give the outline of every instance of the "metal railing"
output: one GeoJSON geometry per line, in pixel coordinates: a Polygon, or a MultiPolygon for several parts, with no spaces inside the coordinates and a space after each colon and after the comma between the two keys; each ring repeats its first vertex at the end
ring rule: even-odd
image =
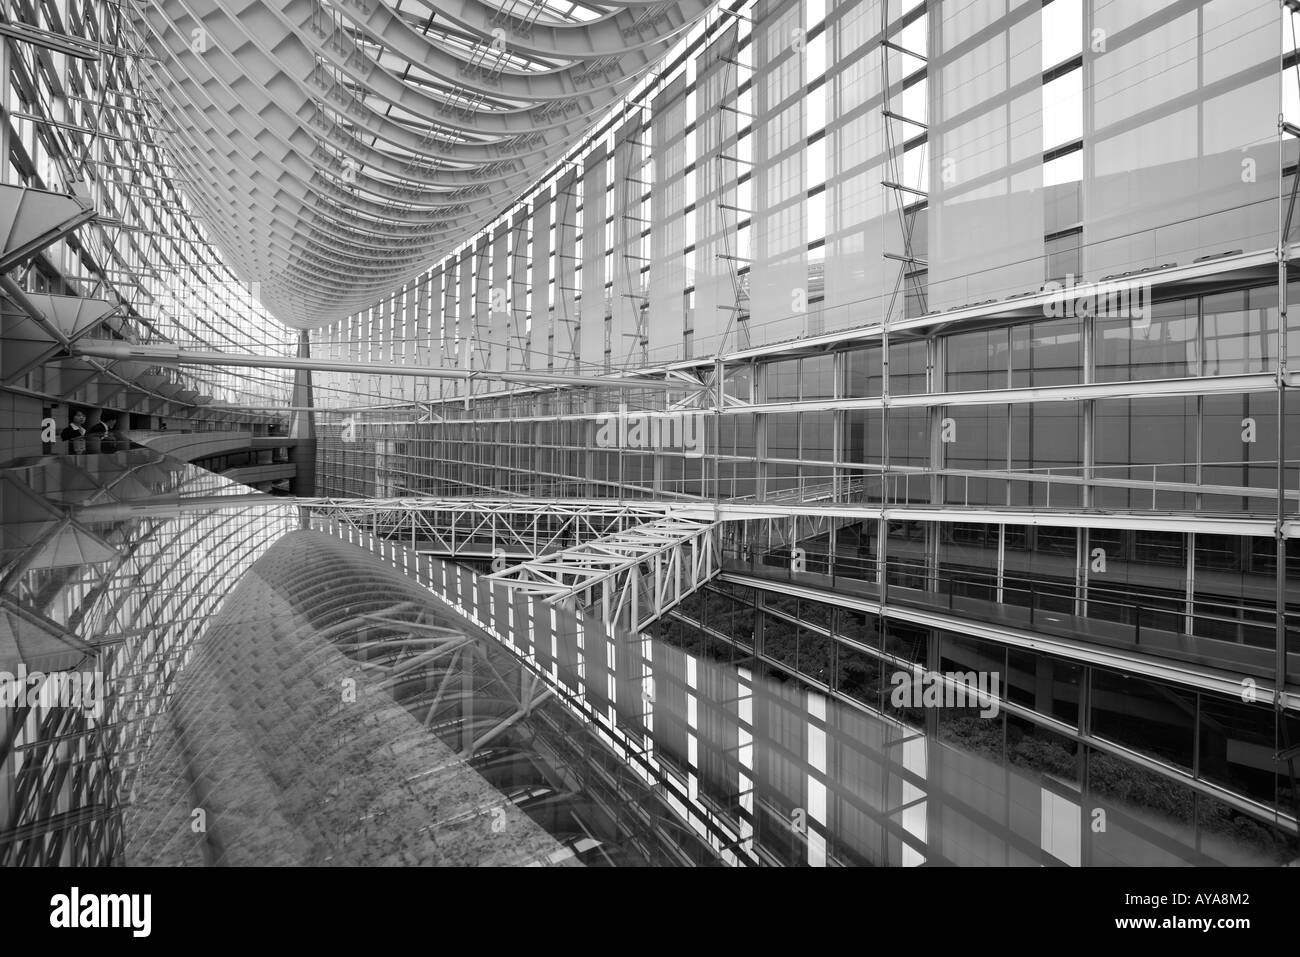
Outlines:
{"type": "MultiPolygon", "coordinates": [[[[791,572],[791,550],[784,548],[742,555],[731,541],[723,551],[724,564],[735,563],[760,576],[798,581],[802,575],[825,576],[833,583],[851,581],[878,595],[883,587],[891,604],[945,609],[957,616],[979,615],[979,620],[1052,628],[1094,639],[1108,625],[1131,629],[1132,645],[1142,647],[1144,630],[1151,650],[1182,638],[1198,643],[1209,641],[1267,649],[1276,647],[1272,603],[1231,603],[1198,597],[1173,596],[1160,600],[1154,595],[1120,599],[1106,586],[1027,577],[1012,577],[950,567],[934,569],[908,562],[888,561],[882,564],[874,560],[850,559],[822,550],[805,549],[805,573],[791,572]],[[843,574],[846,566],[862,571],[863,575],[843,574]]],[[[1300,654],[1300,597],[1298,593],[1295,610],[1286,611],[1286,642],[1289,652],[1300,654]]]]}

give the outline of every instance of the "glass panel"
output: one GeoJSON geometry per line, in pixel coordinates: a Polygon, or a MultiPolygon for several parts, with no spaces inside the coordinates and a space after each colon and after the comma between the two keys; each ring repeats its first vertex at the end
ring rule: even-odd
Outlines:
{"type": "Polygon", "coordinates": [[[1196,699],[1194,694],[1165,685],[1158,685],[1143,679],[1098,668],[1092,670],[1092,732],[1141,753],[1190,770],[1193,763],[1194,720],[1196,699]]]}
{"type": "Polygon", "coordinates": [[[1042,5],[1035,0],[1005,0],[997,3],[942,7],[932,19],[929,66],[930,217],[929,308],[938,310],[1000,298],[1038,288],[1044,277],[1043,108],[1041,83],[1042,5]]]}

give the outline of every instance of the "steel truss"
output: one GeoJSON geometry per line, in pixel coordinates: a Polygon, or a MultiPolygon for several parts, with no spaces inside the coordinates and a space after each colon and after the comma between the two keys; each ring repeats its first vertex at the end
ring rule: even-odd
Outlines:
{"type": "Polygon", "coordinates": [[[567,502],[461,499],[294,499],[295,503],[310,508],[314,514],[387,540],[401,540],[415,551],[461,557],[531,559],[623,533],[665,516],[671,507],[668,503],[622,503],[607,501],[567,502]]]}
{"type": "Polygon", "coordinates": [[[626,531],[578,545],[487,576],[521,592],[545,596],[548,603],[573,602],[599,610],[604,625],[640,631],[719,573],[721,565],[720,521],[669,515],[626,531]]]}
{"type": "MultiPolygon", "coordinates": [[[[538,516],[583,516],[624,514],[638,525],[657,519],[704,523],[821,516],[848,519],[892,519],[920,521],[1153,530],[1270,537],[1276,532],[1274,520],[1228,514],[1133,513],[1093,509],[1065,508],[1047,512],[1036,509],[987,507],[973,508],[921,504],[837,503],[828,500],[774,501],[757,502],[737,500],[723,502],[646,500],[619,503],[606,499],[525,499],[485,500],[466,498],[392,498],[388,499],[296,498],[277,496],[218,496],[205,499],[184,499],[160,509],[167,511],[246,506],[261,501],[268,505],[295,504],[345,521],[348,525],[371,533],[386,526],[380,516],[388,516],[388,528],[399,529],[410,511],[538,516]]],[[[1300,538],[1300,520],[1289,519],[1282,524],[1284,538],[1300,538]]],[[[130,512],[135,516],[155,510],[142,506],[130,512]]],[[[93,513],[84,507],[75,514],[82,519],[93,513]]]]}
{"type": "Polygon", "coordinates": [[[521,592],[545,597],[548,602],[599,606],[605,625],[639,631],[720,572],[721,521],[692,505],[664,502],[620,503],[603,500],[536,501],[460,499],[294,499],[317,516],[383,539],[403,542],[415,551],[460,557],[526,560],[510,568],[496,568],[488,577],[521,592]]]}

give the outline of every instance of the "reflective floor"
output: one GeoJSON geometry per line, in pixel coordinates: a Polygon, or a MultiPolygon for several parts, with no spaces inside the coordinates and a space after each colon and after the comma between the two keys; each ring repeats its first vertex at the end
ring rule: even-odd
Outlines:
{"type": "Polygon", "coordinates": [[[0,862],[6,865],[96,864],[679,865],[739,864],[966,865],[1285,864],[1298,858],[1286,779],[1246,773],[1265,745],[1247,714],[1204,701],[1188,706],[1174,689],[1089,681],[1090,693],[1127,721],[1201,728],[1203,768],[1210,726],[1240,776],[1219,783],[1180,772],[1177,758],[1079,731],[1079,678],[1014,659],[992,665],[974,645],[942,644],[946,664],[1006,678],[979,700],[922,700],[923,672],[914,671],[917,698],[890,705],[904,663],[922,663],[899,634],[886,636],[881,655],[848,657],[817,636],[840,626],[813,603],[744,602],[742,589],[711,586],[642,636],[608,632],[597,618],[508,591],[466,567],[412,552],[140,447],[113,453],[39,457],[0,465],[0,862]],[[1032,673],[1052,710],[1019,690],[1032,673]]]}

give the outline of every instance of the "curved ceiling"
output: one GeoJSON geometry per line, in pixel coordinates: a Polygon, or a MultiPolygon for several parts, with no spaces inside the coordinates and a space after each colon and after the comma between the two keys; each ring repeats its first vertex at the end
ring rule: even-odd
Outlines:
{"type": "Polygon", "coordinates": [[[135,7],[150,42],[145,67],[160,133],[184,173],[183,185],[236,272],[260,285],[260,299],[281,321],[298,328],[314,328],[367,307],[475,233],[542,176],[710,5],[712,1],[578,3],[559,0],[255,0],[155,0],[135,7]]]}

